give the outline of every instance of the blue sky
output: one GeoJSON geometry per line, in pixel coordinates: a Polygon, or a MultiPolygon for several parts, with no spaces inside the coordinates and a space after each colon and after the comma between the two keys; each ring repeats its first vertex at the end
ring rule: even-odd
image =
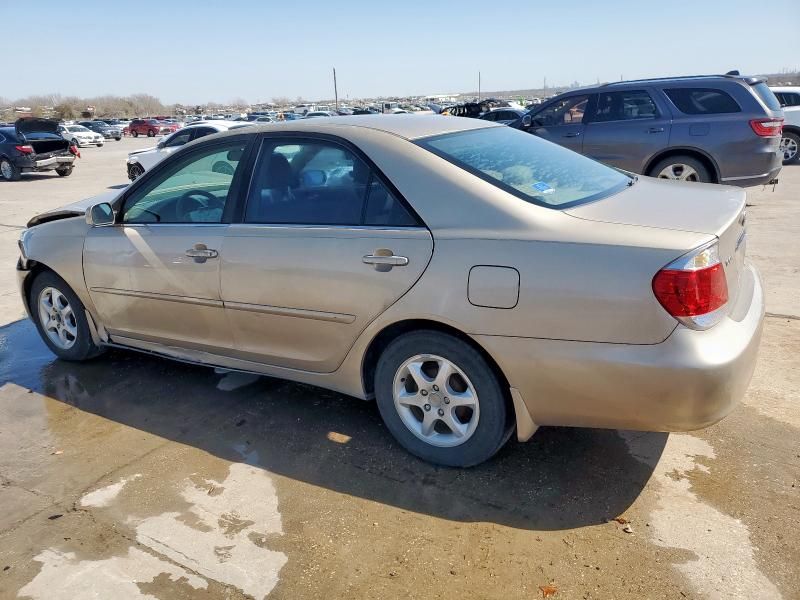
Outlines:
{"type": "Polygon", "coordinates": [[[14,98],[43,93],[85,96],[147,92],[167,102],[226,102],[239,97],[254,103],[276,97],[332,98],[331,67],[337,67],[340,97],[447,93],[477,89],[477,71],[481,70],[484,91],[539,87],[546,76],[549,85],[680,74],[723,72],[736,68],[744,72],[775,72],[785,68],[800,68],[800,54],[784,41],[800,33],[800,0],[774,0],[762,4],[741,0],[674,0],[651,3],[631,0],[527,2],[381,0],[363,1],[331,0],[259,1],[123,0],[38,0],[34,3],[10,2],[3,8],[4,44],[13,44],[14,52],[0,48],[10,68],[4,70],[0,96],[14,98]]]}

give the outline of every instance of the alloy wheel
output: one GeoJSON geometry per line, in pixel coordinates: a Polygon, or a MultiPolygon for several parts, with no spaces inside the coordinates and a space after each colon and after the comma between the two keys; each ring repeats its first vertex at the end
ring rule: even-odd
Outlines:
{"type": "Polygon", "coordinates": [[[474,434],[480,416],[478,395],[472,383],[463,371],[450,360],[437,355],[421,354],[407,359],[397,370],[393,382],[393,393],[395,409],[406,427],[417,437],[427,443],[439,447],[454,447],[463,444],[474,434]]]}
{"type": "Polygon", "coordinates": [[[39,318],[43,329],[52,343],[61,349],[68,350],[76,343],[78,334],[78,324],[72,308],[66,296],[54,287],[45,287],[39,294],[38,302],[39,318]]]}
{"type": "Polygon", "coordinates": [[[0,174],[2,174],[3,178],[7,180],[11,179],[13,175],[13,171],[12,166],[7,160],[3,160],[0,164],[0,174]]]}
{"type": "Polygon", "coordinates": [[[658,173],[658,178],[667,179],[698,182],[699,178],[697,171],[689,165],[682,163],[675,163],[667,166],[658,173]]]}
{"type": "Polygon", "coordinates": [[[787,137],[781,138],[780,149],[783,155],[783,160],[787,162],[793,160],[797,156],[798,152],[798,143],[795,139],[787,137]]]}

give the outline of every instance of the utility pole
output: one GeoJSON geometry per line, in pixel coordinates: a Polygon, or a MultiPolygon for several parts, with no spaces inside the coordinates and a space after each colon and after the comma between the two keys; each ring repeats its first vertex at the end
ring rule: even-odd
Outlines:
{"type": "Polygon", "coordinates": [[[478,71],[478,100],[479,104],[481,100],[481,73],[482,72],[478,71]]]}
{"type": "Polygon", "coordinates": [[[338,90],[337,85],[336,70],[334,66],[333,71],[333,81],[334,85],[335,101],[335,107],[338,112],[338,90]]]}
{"type": "Polygon", "coordinates": [[[545,75],[543,82],[543,96],[546,96],[547,94],[547,79],[545,75]]]}

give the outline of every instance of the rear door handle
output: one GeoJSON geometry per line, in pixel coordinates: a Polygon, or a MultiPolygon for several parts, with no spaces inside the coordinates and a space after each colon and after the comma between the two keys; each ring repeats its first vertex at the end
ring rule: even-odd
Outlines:
{"type": "Polygon", "coordinates": [[[218,251],[214,249],[210,249],[204,244],[199,243],[194,245],[194,247],[186,250],[184,254],[188,257],[193,258],[195,262],[202,263],[209,259],[218,257],[218,251]]]}
{"type": "Polygon", "coordinates": [[[563,137],[568,138],[573,138],[578,137],[582,134],[579,132],[571,132],[563,135],[563,137]]]}
{"type": "Polygon", "coordinates": [[[372,254],[366,255],[362,257],[362,262],[366,264],[374,265],[375,269],[379,271],[386,271],[390,270],[394,267],[399,267],[409,265],[409,260],[407,257],[394,255],[391,250],[383,249],[378,249],[372,254]]]}
{"type": "Polygon", "coordinates": [[[649,129],[649,133],[660,133],[665,131],[665,128],[661,127],[652,127],[650,128],[649,129]]]}

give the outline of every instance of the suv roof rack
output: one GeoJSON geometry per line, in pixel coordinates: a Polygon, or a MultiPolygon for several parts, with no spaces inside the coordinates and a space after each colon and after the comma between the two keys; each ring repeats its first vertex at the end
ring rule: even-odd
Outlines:
{"type": "Polygon", "coordinates": [[[732,71],[725,74],[711,74],[697,75],[675,76],[667,77],[647,78],[614,82],[608,82],[600,85],[605,86],[623,85],[631,83],[655,82],[662,81],[678,80],[701,79],[721,78],[738,79],[752,79],[745,76],[740,76],[737,72],[732,71]]]}

